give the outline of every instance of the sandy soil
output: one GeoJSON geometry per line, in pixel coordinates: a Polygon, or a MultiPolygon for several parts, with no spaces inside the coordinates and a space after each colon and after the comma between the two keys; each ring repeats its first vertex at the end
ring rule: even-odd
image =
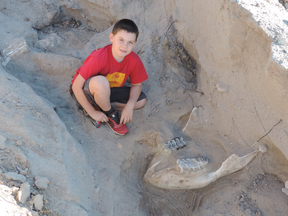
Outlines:
{"type": "Polygon", "coordinates": [[[287,98],[287,39],[288,31],[286,22],[288,18],[284,2],[272,1],[192,1],[98,1],[60,1],[46,0],[41,2],[20,0],[13,2],[3,0],[0,6],[0,35],[3,39],[0,43],[1,56],[0,81],[1,102],[0,109],[0,155],[2,174],[9,172],[21,174],[26,180],[8,178],[1,175],[0,205],[6,205],[0,215],[65,215],[74,216],[118,215],[263,215],[288,215],[287,195],[281,191],[288,177],[287,164],[288,153],[287,98]],[[144,83],[143,89],[149,98],[145,108],[135,111],[133,122],[127,124],[130,130],[124,138],[113,134],[106,124],[97,129],[78,111],[68,92],[68,88],[75,72],[92,50],[110,43],[108,36],[116,20],[127,16],[139,24],[140,36],[135,52],[141,57],[150,79],[144,83]],[[269,146],[266,154],[260,154],[242,170],[218,180],[207,187],[195,190],[165,190],[157,188],[143,181],[143,177],[159,145],[180,135],[187,140],[187,147],[178,151],[178,158],[194,157],[202,155],[208,158],[212,170],[217,169],[226,158],[232,154],[244,155],[258,148],[260,143],[269,146]],[[17,196],[19,189],[24,182],[28,182],[31,190],[26,201],[21,204],[17,196]],[[47,189],[39,188],[34,179],[39,176],[49,179],[47,189]],[[34,197],[39,194],[44,195],[43,207],[38,208],[34,197]],[[281,124],[273,127],[282,118],[281,124]],[[252,145],[262,137],[260,142],[252,145]]]}

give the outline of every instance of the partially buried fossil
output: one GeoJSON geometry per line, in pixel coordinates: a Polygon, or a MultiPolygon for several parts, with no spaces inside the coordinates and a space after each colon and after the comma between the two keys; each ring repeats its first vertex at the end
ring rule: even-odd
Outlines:
{"type": "Polygon", "coordinates": [[[220,168],[215,171],[209,172],[206,166],[209,166],[208,159],[202,156],[198,157],[186,158],[175,158],[175,151],[173,150],[186,146],[186,143],[183,138],[177,137],[166,143],[162,144],[162,146],[165,150],[155,155],[148,167],[145,175],[144,176],[144,180],[157,187],[165,189],[195,189],[204,187],[224,176],[228,175],[237,171],[241,169],[247,165],[259,152],[265,153],[267,151],[267,147],[263,145],[260,145],[259,150],[254,151],[241,157],[235,154],[233,154],[224,161],[220,167],[220,168]]]}

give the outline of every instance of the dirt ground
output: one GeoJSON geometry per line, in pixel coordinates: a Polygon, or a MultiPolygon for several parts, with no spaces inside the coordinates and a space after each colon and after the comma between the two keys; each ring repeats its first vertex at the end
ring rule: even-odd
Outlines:
{"type": "Polygon", "coordinates": [[[0,197],[1,215],[61,215],[65,216],[128,215],[202,215],[264,215],[288,215],[288,197],[282,191],[288,178],[288,157],[287,142],[288,138],[287,113],[287,55],[288,15],[285,9],[285,2],[256,0],[250,1],[219,0],[215,1],[162,0],[158,1],[115,1],[57,0],[29,1],[24,0],[10,1],[2,0],[0,7],[0,48],[1,52],[0,83],[1,100],[0,109],[0,162],[1,178],[0,197]],[[124,17],[132,18],[139,26],[140,36],[134,51],[142,60],[150,78],[142,84],[148,99],[147,105],[142,109],[134,111],[133,121],[127,124],[130,133],[122,137],[113,134],[107,125],[96,128],[79,112],[68,91],[71,80],[76,70],[93,50],[110,43],[108,36],[115,22],[124,17]],[[265,154],[260,153],[244,169],[220,179],[206,187],[194,190],[176,190],[160,189],[142,180],[158,146],[179,135],[187,141],[187,147],[177,151],[178,157],[185,158],[203,156],[208,157],[211,171],[219,168],[222,162],[232,154],[244,155],[258,148],[261,143],[269,148],[265,154]],[[30,183],[25,202],[19,202],[19,191],[24,194],[24,182],[30,183]],[[40,177],[48,178],[49,182],[44,189],[36,180],[40,177]],[[35,201],[37,195],[43,195],[42,201],[35,201]],[[13,177],[6,176],[13,172],[13,177]]]}

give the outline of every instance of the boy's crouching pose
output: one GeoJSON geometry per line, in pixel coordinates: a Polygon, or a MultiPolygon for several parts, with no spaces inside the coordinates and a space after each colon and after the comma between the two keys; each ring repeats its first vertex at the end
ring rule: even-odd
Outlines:
{"type": "Polygon", "coordinates": [[[71,95],[76,102],[79,108],[92,122],[96,127],[100,127],[102,122],[107,122],[111,129],[117,134],[122,135],[126,134],[129,130],[125,124],[131,121],[133,116],[133,110],[143,107],[146,103],[146,96],[142,91],[142,84],[148,77],[142,62],[138,56],[132,51],[136,44],[139,32],[137,26],[132,20],[126,19],[122,19],[115,24],[110,37],[111,44],[99,49],[93,51],[84,62],[82,66],[77,71],[73,79],[70,89],[71,95]],[[128,77],[133,87],[123,87],[128,77]],[[120,117],[118,110],[123,110],[120,117]]]}

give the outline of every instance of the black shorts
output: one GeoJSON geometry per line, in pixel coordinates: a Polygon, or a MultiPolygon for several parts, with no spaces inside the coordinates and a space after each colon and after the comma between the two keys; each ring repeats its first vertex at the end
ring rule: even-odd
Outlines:
{"type": "MultiPolygon", "coordinates": [[[[122,87],[116,87],[110,88],[111,92],[110,97],[110,101],[111,103],[116,102],[125,104],[128,102],[130,95],[130,89],[131,87],[124,86],[122,87]]],[[[83,91],[89,103],[96,109],[101,109],[96,103],[93,96],[90,92],[89,88],[89,84],[92,77],[88,79],[87,79],[84,84],[83,91]]],[[[72,84],[71,83],[69,90],[70,93],[72,97],[76,102],[79,107],[79,105],[81,106],[79,102],[77,100],[73,92],[72,88],[72,84]]],[[[141,91],[141,93],[137,101],[147,98],[145,93],[141,91]]]]}

